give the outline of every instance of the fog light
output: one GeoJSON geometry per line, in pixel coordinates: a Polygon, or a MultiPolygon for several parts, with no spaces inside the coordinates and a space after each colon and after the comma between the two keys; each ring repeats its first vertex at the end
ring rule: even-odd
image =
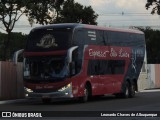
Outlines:
{"type": "Polygon", "coordinates": [[[29,93],[32,93],[33,91],[34,90],[24,87],[25,91],[29,93]]]}
{"type": "Polygon", "coordinates": [[[28,97],[28,94],[25,94],[26,97],[28,97]]]}
{"type": "Polygon", "coordinates": [[[65,93],[65,95],[68,95],[70,93],[65,93]]]}
{"type": "Polygon", "coordinates": [[[71,83],[67,85],[58,90],[60,92],[61,92],[69,88],[71,88],[71,83]]]}

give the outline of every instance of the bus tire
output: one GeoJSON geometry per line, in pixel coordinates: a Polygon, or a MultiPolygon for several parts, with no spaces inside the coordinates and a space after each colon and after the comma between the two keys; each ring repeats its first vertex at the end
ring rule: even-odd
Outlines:
{"type": "Polygon", "coordinates": [[[130,90],[129,82],[127,80],[125,86],[123,93],[122,91],[122,97],[125,98],[129,98],[129,88],[130,90]]]}
{"type": "Polygon", "coordinates": [[[120,93],[115,94],[116,97],[119,98],[128,98],[129,96],[129,88],[130,90],[129,86],[129,82],[127,80],[124,87],[124,90],[120,93]]]}
{"type": "Polygon", "coordinates": [[[133,84],[131,84],[129,88],[129,98],[133,98],[135,95],[135,85],[133,84]]]}
{"type": "Polygon", "coordinates": [[[47,104],[51,103],[51,98],[42,98],[42,102],[45,104],[47,104]]]}
{"type": "Polygon", "coordinates": [[[84,89],[84,96],[80,98],[80,101],[84,103],[88,101],[89,97],[89,87],[86,85],[84,89]]]}

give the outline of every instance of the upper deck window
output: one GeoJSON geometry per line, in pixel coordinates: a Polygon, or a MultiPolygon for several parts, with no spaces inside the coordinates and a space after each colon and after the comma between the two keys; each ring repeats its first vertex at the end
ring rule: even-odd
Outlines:
{"type": "Polygon", "coordinates": [[[76,30],[74,34],[74,44],[82,47],[85,45],[106,45],[103,34],[103,31],[101,30],[87,29],[79,28],[81,29],[76,30]]]}
{"type": "Polygon", "coordinates": [[[128,33],[124,32],[107,31],[106,31],[105,34],[108,38],[108,41],[109,45],[120,46],[144,46],[144,41],[145,43],[144,39],[144,35],[142,34],[129,33],[128,31],[128,33]]]}
{"type": "Polygon", "coordinates": [[[33,52],[45,52],[55,50],[67,50],[71,45],[70,46],[71,42],[71,36],[72,32],[71,29],[63,28],[64,29],[60,28],[62,29],[36,29],[32,31],[31,32],[29,35],[26,48],[26,51],[33,52]]]}

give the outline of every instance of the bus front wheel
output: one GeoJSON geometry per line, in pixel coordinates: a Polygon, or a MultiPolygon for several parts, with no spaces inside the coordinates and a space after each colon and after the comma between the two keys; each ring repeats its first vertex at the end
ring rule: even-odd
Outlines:
{"type": "Polygon", "coordinates": [[[83,102],[83,103],[88,101],[89,97],[89,87],[86,85],[84,89],[84,96],[80,98],[80,101],[83,102]]]}

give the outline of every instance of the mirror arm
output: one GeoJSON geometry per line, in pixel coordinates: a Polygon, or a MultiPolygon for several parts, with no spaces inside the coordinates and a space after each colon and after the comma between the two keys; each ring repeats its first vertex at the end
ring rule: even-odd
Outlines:
{"type": "Polygon", "coordinates": [[[72,54],[74,50],[78,48],[78,46],[76,46],[69,48],[69,49],[67,53],[68,63],[71,63],[72,61],[72,54]]]}
{"type": "Polygon", "coordinates": [[[23,53],[24,49],[21,49],[15,52],[13,57],[13,61],[15,65],[17,64],[19,55],[22,53],[23,53]]]}

